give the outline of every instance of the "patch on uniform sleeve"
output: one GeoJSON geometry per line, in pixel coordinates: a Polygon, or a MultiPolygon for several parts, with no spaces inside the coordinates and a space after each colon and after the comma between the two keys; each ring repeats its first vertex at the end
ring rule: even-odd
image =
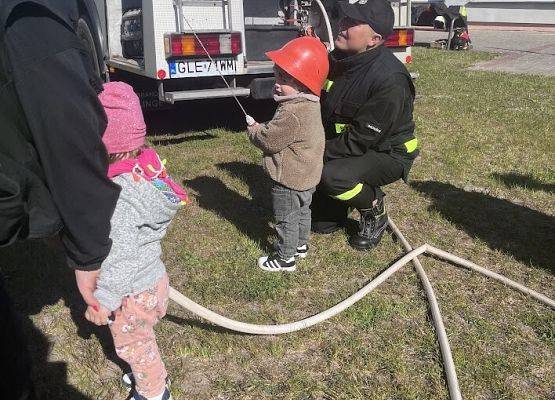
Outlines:
{"type": "Polygon", "coordinates": [[[366,129],[367,128],[374,131],[378,133],[381,133],[382,130],[379,128],[369,123],[367,123],[366,125],[366,129]]]}

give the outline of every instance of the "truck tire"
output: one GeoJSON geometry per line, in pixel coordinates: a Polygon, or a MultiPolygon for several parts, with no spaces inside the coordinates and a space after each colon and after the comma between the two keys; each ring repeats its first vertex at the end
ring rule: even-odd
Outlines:
{"type": "Polygon", "coordinates": [[[94,40],[90,30],[89,25],[85,19],[81,17],[77,23],[77,27],[76,32],[79,38],[82,42],[89,53],[89,57],[93,71],[99,76],[101,76],[101,69],[98,57],[94,40]]]}

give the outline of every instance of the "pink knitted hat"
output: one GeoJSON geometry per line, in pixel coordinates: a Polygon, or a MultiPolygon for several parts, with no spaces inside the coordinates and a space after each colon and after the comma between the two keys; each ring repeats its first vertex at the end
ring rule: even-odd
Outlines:
{"type": "Polygon", "coordinates": [[[107,127],[102,139],[109,154],[122,153],[132,151],[137,149],[145,143],[146,127],[139,100],[132,87],[125,83],[121,82],[110,82],[103,85],[104,89],[99,95],[99,99],[107,115],[108,122],[107,127]]]}

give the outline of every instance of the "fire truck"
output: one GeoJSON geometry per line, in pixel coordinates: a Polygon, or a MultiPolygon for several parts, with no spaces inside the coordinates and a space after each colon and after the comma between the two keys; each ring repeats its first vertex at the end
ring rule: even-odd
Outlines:
{"type": "MultiPolygon", "coordinates": [[[[333,13],[333,1],[307,0],[75,0],[79,2],[81,15],[78,22],[78,34],[90,52],[93,65],[97,72],[107,80],[122,80],[131,84],[139,94],[145,108],[155,108],[161,104],[172,104],[179,101],[228,97],[233,96],[260,99],[271,98],[273,89],[272,62],[263,54],[269,50],[279,48],[287,42],[311,29],[325,42],[333,44],[334,27],[339,17],[333,13]]],[[[410,0],[391,2],[395,15],[395,33],[385,42],[403,62],[410,63],[414,34],[410,26],[410,0]]]]}

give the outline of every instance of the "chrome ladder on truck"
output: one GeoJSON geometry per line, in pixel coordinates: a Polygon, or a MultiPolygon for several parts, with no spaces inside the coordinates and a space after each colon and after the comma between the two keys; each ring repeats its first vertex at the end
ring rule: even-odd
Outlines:
{"type": "Polygon", "coordinates": [[[183,12],[183,7],[184,3],[189,3],[190,5],[211,3],[215,3],[219,2],[221,3],[223,23],[223,30],[230,31],[233,29],[232,17],[231,10],[231,0],[209,0],[211,1],[203,0],[173,0],[174,7],[176,15],[177,27],[177,32],[184,32],[191,29],[185,20],[183,12]]]}
{"type": "MultiPolygon", "coordinates": [[[[184,15],[184,6],[191,5],[216,5],[218,2],[221,3],[222,15],[222,26],[224,31],[231,32],[233,28],[233,24],[231,8],[231,0],[173,0],[173,4],[176,18],[176,31],[180,33],[192,32],[196,34],[196,32],[184,15]]],[[[217,94],[225,93],[229,90],[236,96],[248,96],[251,90],[244,88],[238,88],[236,76],[231,75],[224,77],[220,77],[229,84],[229,89],[224,88],[218,90],[214,89],[210,89],[211,95],[206,97],[221,97],[217,94]]],[[[163,81],[158,81],[158,88],[159,98],[168,100],[172,103],[176,100],[189,98],[186,94],[182,93],[181,95],[171,94],[167,96],[164,90],[163,81]]]]}
{"type": "Polygon", "coordinates": [[[397,28],[403,27],[404,28],[411,26],[411,5],[410,1],[404,0],[406,1],[400,0],[391,0],[391,5],[394,10],[395,20],[393,25],[397,28]],[[405,7],[405,10],[402,8],[405,7]]]}

